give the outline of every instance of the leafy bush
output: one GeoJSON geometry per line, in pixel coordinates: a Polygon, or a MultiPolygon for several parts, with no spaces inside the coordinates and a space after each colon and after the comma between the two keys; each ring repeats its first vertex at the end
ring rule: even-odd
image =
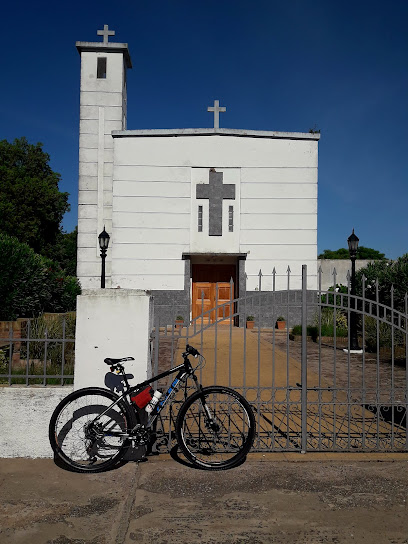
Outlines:
{"type": "Polygon", "coordinates": [[[363,274],[366,278],[365,287],[365,296],[372,300],[376,300],[376,280],[378,280],[379,288],[379,299],[381,303],[391,307],[391,287],[394,287],[394,308],[403,312],[405,311],[405,295],[408,291],[408,253],[394,261],[378,261],[368,264],[367,267],[360,269],[356,274],[356,290],[358,295],[362,296],[362,280],[363,274]]]}
{"type": "MultiPolygon", "coordinates": [[[[316,341],[319,335],[318,332],[318,328],[315,326],[309,326],[311,325],[307,326],[307,336],[311,337],[313,341],[316,341]]],[[[292,334],[296,336],[301,336],[302,334],[302,326],[300,325],[295,325],[292,330],[292,334]]]]}
{"type": "MultiPolygon", "coordinates": [[[[332,325],[323,325],[322,323],[321,332],[321,336],[334,337],[334,326],[332,325]]],[[[348,330],[346,329],[341,328],[337,327],[336,330],[336,337],[347,337],[348,335],[348,330]]]]}
{"type": "Polygon", "coordinates": [[[5,351],[2,349],[0,349],[0,374],[3,374],[8,373],[8,358],[6,355],[5,351]]]}
{"type": "MultiPolygon", "coordinates": [[[[57,340],[65,337],[65,339],[75,339],[76,319],[74,313],[62,315],[42,315],[36,318],[28,320],[22,329],[22,337],[26,338],[29,332],[30,343],[29,354],[29,359],[44,359],[45,353],[45,342],[36,342],[37,339],[48,339],[47,346],[47,359],[51,360],[55,363],[62,363],[62,343],[57,340]],[[65,336],[64,334],[64,320],[65,322],[65,336]]],[[[65,359],[73,357],[74,342],[66,342],[64,350],[65,359]]],[[[27,358],[27,347],[23,344],[21,348],[21,359],[27,358]]]]}
{"type": "Polygon", "coordinates": [[[348,306],[348,297],[343,297],[340,295],[341,293],[346,294],[348,293],[348,287],[344,285],[340,284],[336,284],[336,287],[332,286],[326,291],[333,292],[333,294],[328,293],[321,296],[321,302],[324,304],[328,304],[334,306],[334,305],[338,307],[347,308],[348,306]],[[339,294],[337,296],[335,292],[339,294]]]}
{"type": "Polygon", "coordinates": [[[75,310],[76,304],[76,296],[81,292],[79,283],[76,278],[67,275],[52,261],[35,253],[28,245],[21,243],[15,238],[0,233],[0,321],[14,320],[19,317],[30,317],[37,316],[44,312],[65,312],[75,310]]]}
{"type": "Polygon", "coordinates": [[[402,331],[396,330],[393,331],[391,325],[382,321],[378,320],[378,326],[377,323],[377,319],[366,315],[364,320],[365,330],[365,344],[368,352],[376,353],[378,349],[383,347],[392,348],[392,337],[394,333],[394,346],[405,344],[405,338],[402,331]],[[377,328],[379,335],[379,341],[377,346],[377,328]]]}

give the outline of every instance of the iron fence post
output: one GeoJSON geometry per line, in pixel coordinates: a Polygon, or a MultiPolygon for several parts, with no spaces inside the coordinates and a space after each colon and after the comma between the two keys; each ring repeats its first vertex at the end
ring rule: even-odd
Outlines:
{"type": "Polygon", "coordinates": [[[302,306],[301,317],[302,333],[301,356],[301,452],[306,454],[307,448],[307,265],[302,265],[302,306]]]}

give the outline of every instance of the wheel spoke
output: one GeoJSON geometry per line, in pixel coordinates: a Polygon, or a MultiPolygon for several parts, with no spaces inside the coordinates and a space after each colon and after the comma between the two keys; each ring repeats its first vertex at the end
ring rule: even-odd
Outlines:
{"type": "Polygon", "coordinates": [[[51,420],[52,431],[50,438],[56,452],[64,462],[74,468],[92,472],[102,470],[112,464],[122,452],[126,438],[129,431],[127,414],[119,403],[112,407],[115,397],[111,392],[96,393],[84,391],[67,397],[67,401],[57,408],[58,412],[51,420]]]}
{"type": "Polygon", "coordinates": [[[227,388],[215,387],[210,387],[203,390],[201,395],[197,394],[188,399],[185,406],[180,411],[180,418],[177,423],[180,445],[186,455],[192,462],[209,469],[228,468],[238,462],[240,458],[245,456],[252,444],[254,433],[254,419],[251,409],[245,399],[227,388]],[[202,403],[202,393],[205,397],[206,411],[202,403]],[[208,417],[208,410],[211,415],[211,421],[208,417]]]}

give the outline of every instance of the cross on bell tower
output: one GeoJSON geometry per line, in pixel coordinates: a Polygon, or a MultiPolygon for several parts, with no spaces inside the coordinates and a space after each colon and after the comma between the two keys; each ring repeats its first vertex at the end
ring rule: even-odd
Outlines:
{"type": "Polygon", "coordinates": [[[108,43],[109,37],[109,36],[113,36],[115,35],[115,31],[111,30],[108,29],[108,25],[104,25],[104,29],[102,30],[97,30],[97,35],[99,36],[103,36],[103,43],[106,44],[108,43]]]}

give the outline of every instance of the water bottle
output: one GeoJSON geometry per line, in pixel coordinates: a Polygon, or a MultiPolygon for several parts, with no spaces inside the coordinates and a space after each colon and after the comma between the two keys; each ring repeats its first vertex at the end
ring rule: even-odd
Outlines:
{"type": "Polygon", "coordinates": [[[163,396],[163,393],[158,390],[157,389],[154,393],[153,397],[150,402],[149,402],[145,408],[145,410],[147,413],[151,413],[161,397],[163,396]]]}

